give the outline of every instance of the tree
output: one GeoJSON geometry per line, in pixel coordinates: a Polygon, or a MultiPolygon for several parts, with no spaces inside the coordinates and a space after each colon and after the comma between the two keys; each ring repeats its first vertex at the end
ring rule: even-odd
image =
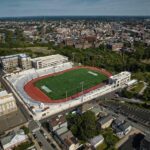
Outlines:
{"type": "Polygon", "coordinates": [[[66,118],[68,122],[68,127],[77,138],[84,141],[93,137],[98,133],[96,127],[96,118],[94,113],[90,111],[85,112],[83,115],[77,114],[69,114],[66,118]]]}
{"type": "Polygon", "coordinates": [[[147,87],[144,92],[143,95],[143,99],[147,101],[150,101],[150,87],[147,87]]]}

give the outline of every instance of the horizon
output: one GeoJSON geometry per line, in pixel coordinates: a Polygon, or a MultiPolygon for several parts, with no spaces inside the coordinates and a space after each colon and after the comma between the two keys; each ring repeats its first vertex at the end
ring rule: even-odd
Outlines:
{"type": "Polygon", "coordinates": [[[0,9],[0,17],[24,17],[45,16],[150,16],[150,1],[148,0],[143,0],[141,3],[141,0],[125,0],[127,1],[119,0],[92,0],[94,1],[88,0],[62,0],[64,1],[58,0],[16,0],[14,1],[10,0],[6,0],[1,2],[0,9]]]}

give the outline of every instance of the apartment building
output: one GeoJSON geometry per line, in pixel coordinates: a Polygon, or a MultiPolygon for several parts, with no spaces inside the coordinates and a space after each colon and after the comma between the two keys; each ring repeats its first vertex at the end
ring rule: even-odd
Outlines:
{"type": "Polygon", "coordinates": [[[68,62],[68,58],[64,56],[57,54],[56,55],[52,55],[48,56],[35,58],[31,60],[32,62],[33,67],[37,69],[43,68],[47,67],[54,66],[65,63],[66,62],[68,62]]]}
{"type": "Polygon", "coordinates": [[[13,93],[7,93],[7,91],[1,91],[0,94],[0,116],[1,116],[11,113],[18,110],[17,109],[16,101],[13,95],[11,94],[13,93]]]}
{"type": "Polygon", "coordinates": [[[12,71],[16,70],[16,68],[26,69],[30,69],[32,67],[31,64],[31,58],[25,54],[18,54],[14,55],[4,56],[0,57],[0,61],[2,69],[8,72],[12,72],[12,71]]]}

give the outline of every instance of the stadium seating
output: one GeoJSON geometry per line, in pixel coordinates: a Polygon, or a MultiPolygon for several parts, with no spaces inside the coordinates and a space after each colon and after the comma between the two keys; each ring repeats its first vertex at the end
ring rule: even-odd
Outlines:
{"type": "Polygon", "coordinates": [[[37,102],[30,97],[28,95],[24,90],[24,85],[33,79],[49,74],[50,74],[62,71],[68,69],[72,68],[72,63],[70,62],[69,62],[59,65],[51,67],[39,69],[37,70],[34,69],[26,70],[16,74],[12,74],[12,75],[7,77],[7,79],[14,87],[18,92],[19,94],[23,99],[26,103],[30,103],[30,104],[32,103],[37,104],[37,102]]]}

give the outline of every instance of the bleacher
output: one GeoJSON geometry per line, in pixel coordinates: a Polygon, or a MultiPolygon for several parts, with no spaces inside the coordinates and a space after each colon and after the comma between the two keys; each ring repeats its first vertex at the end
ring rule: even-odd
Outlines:
{"type": "Polygon", "coordinates": [[[30,97],[28,95],[24,90],[24,85],[33,79],[46,75],[51,74],[62,71],[72,68],[72,63],[70,62],[69,62],[59,65],[51,67],[39,69],[34,69],[26,70],[15,74],[11,74],[13,75],[7,77],[7,80],[13,85],[16,90],[26,103],[30,103],[30,104],[32,103],[37,104],[37,101],[34,100],[30,97]]]}

